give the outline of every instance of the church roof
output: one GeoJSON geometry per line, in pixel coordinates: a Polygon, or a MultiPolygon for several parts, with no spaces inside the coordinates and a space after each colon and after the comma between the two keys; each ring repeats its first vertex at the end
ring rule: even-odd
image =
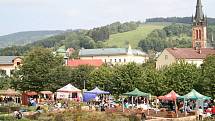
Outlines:
{"type": "Polygon", "coordinates": [[[209,55],[215,54],[215,49],[209,48],[202,48],[198,50],[191,48],[167,48],[166,50],[177,59],[204,59],[209,55]]]}

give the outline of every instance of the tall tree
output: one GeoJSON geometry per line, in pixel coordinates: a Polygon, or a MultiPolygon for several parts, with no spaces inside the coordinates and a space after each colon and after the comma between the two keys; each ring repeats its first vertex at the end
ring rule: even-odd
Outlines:
{"type": "Polygon", "coordinates": [[[164,69],[163,70],[166,78],[165,81],[164,86],[165,84],[168,88],[167,92],[174,90],[180,94],[185,94],[191,91],[194,87],[194,83],[198,81],[200,76],[197,66],[193,64],[189,64],[183,61],[178,62],[164,69]]]}
{"type": "Polygon", "coordinates": [[[96,69],[90,73],[90,79],[89,84],[93,87],[97,86],[102,89],[105,90],[111,90],[112,88],[112,86],[110,84],[113,73],[113,68],[112,68],[108,66],[105,65],[103,66],[98,69],[96,69]]]}
{"type": "Polygon", "coordinates": [[[71,77],[69,81],[71,83],[77,87],[81,89],[83,89],[85,85],[86,90],[87,89],[91,89],[91,84],[89,83],[90,79],[90,74],[94,69],[94,67],[87,65],[82,65],[77,68],[73,69],[72,70],[70,74],[71,77]]]}
{"type": "Polygon", "coordinates": [[[203,89],[203,93],[208,95],[211,96],[213,97],[211,98],[215,98],[215,55],[211,55],[209,56],[205,59],[203,64],[202,67],[202,78],[203,76],[202,82],[199,83],[202,85],[203,89]]]}
{"type": "MultiPolygon", "coordinates": [[[[141,81],[144,79],[142,78],[144,74],[143,75],[143,71],[141,67],[141,66],[134,63],[130,63],[126,65],[118,65],[114,66],[113,76],[112,77],[110,85],[113,86],[112,91],[113,94],[119,95],[126,92],[131,91],[134,89],[139,87],[142,86],[141,83],[141,81]]],[[[108,84],[107,86],[109,86],[108,84]]]]}
{"type": "Polygon", "coordinates": [[[50,75],[52,75],[53,70],[61,66],[63,66],[63,58],[58,56],[55,56],[50,49],[40,48],[35,48],[28,52],[27,54],[24,58],[22,65],[19,70],[15,72],[14,77],[15,80],[12,83],[15,88],[22,91],[28,91],[26,90],[37,91],[48,90],[53,87],[50,86],[51,83],[56,83],[51,80],[50,75]]]}

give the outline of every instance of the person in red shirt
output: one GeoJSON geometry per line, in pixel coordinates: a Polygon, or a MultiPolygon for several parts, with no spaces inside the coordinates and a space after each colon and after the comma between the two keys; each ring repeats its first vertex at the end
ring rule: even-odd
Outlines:
{"type": "Polygon", "coordinates": [[[212,115],[215,115],[215,106],[212,106],[212,111],[211,109],[212,115]]]}

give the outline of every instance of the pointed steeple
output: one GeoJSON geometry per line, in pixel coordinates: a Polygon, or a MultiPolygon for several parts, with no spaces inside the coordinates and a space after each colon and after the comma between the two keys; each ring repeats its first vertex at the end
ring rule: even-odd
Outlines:
{"type": "Polygon", "coordinates": [[[203,22],[205,18],[204,19],[204,14],[202,8],[203,7],[202,4],[201,0],[197,0],[196,11],[195,16],[195,20],[198,24],[198,22],[203,22]]]}

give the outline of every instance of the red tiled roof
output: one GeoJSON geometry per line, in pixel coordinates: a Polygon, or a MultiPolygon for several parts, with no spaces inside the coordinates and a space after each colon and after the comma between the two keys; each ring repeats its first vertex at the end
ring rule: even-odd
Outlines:
{"type": "Polygon", "coordinates": [[[197,50],[193,48],[167,48],[166,50],[171,54],[177,59],[202,59],[207,58],[205,57],[211,54],[215,54],[215,49],[209,48],[202,48],[199,50],[197,50]]]}
{"type": "Polygon", "coordinates": [[[92,60],[83,60],[77,59],[79,60],[68,60],[68,62],[67,66],[73,67],[77,67],[81,65],[88,65],[96,67],[100,67],[103,63],[102,60],[98,59],[92,60]]]}

